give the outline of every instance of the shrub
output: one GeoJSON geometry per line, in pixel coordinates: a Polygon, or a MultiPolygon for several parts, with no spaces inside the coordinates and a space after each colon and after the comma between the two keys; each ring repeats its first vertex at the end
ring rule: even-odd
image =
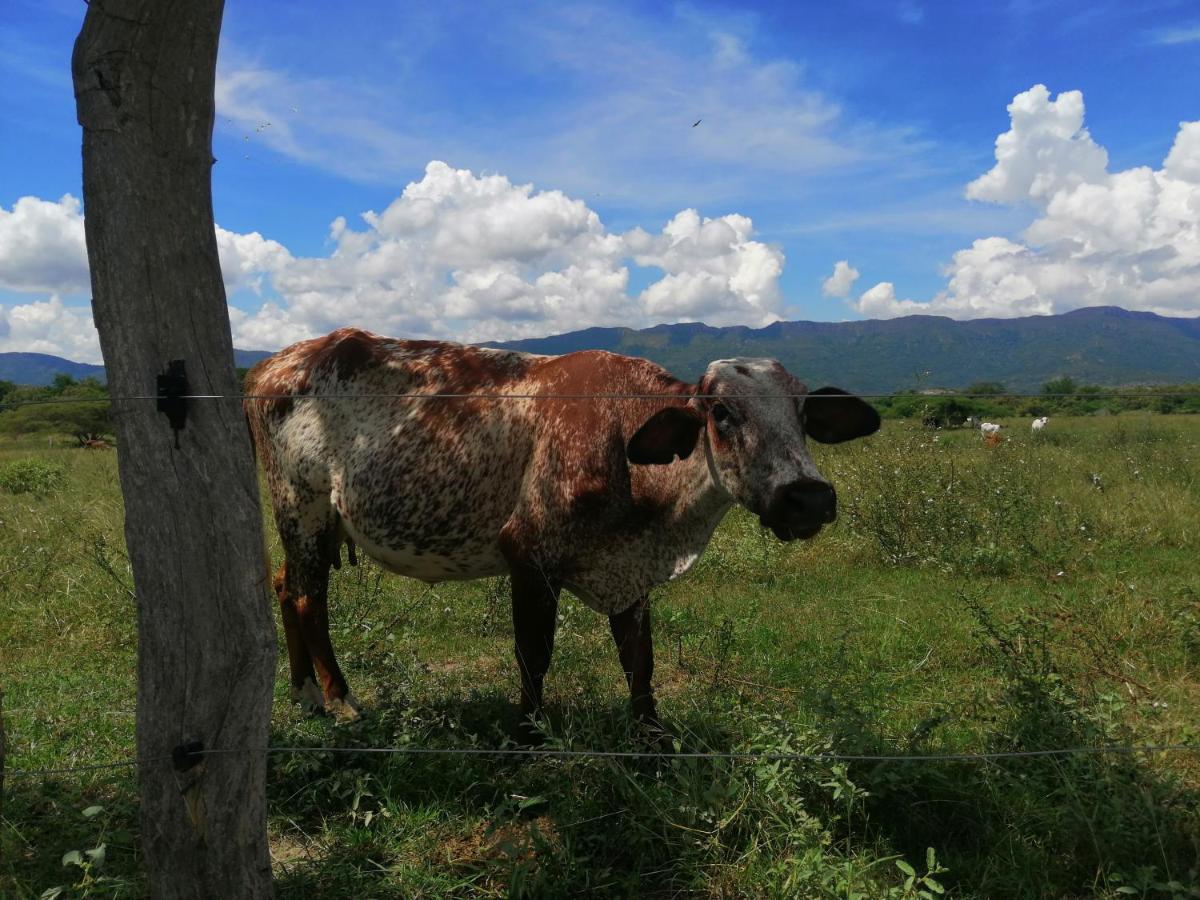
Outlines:
{"type": "Polygon", "coordinates": [[[58,489],[65,478],[65,469],[62,465],[30,458],[15,461],[0,469],[0,487],[13,494],[31,493],[40,496],[50,493],[58,489]]]}
{"type": "Polygon", "coordinates": [[[1027,464],[1021,448],[1004,445],[968,454],[947,454],[927,440],[911,437],[890,443],[865,444],[847,460],[841,494],[849,528],[872,544],[883,560],[895,564],[931,565],[948,570],[991,575],[1008,575],[1030,562],[1059,565],[1068,524],[1063,506],[1038,486],[1039,470],[1027,464]]]}

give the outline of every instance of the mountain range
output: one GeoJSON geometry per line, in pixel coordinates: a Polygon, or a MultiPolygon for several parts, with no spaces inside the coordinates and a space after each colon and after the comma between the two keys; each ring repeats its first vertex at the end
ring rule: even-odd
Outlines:
{"type": "MultiPolygon", "coordinates": [[[[911,316],[893,319],[844,322],[780,322],[758,329],[741,326],[717,328],[698,323],[659,325],[647,329],[593,328],[549,337],[486,344],[552,355],[583,349],[601,349],[653,359],[683,379],[696,380],[711,360],[736,356],[773,357],[810,385],[832,383],[857,392],[878,393],[910,389],[961,388],[978,381],[1002,382],[1009,390],[1035,390],[1051,379],[1067,375],[1082,383],[1111,385],[1200,382],[1200,318],[1167,317],[1112,307],[1091,307],[1058,315],[1000,319],[955,320],[936,316],[911,316]]],[[[27,384],[48,384],[56,373],[103,378],[103,368],[41,354],[0,353],[0,379],[27,384]]],[[[270,354],[266,351],[235,350],[236,365],[247,366],[270,354]]]]}

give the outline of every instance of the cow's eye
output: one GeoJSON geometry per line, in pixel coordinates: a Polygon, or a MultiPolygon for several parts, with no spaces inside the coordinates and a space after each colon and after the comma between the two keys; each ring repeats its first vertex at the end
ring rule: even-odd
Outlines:
{"type": "Polygon", "coordinates": [[[712,407],[711,414],[718,426],[723,428],[730,427],[734,424],[732,416],[728,408],[722,404],[718,403],[712,407]]]}

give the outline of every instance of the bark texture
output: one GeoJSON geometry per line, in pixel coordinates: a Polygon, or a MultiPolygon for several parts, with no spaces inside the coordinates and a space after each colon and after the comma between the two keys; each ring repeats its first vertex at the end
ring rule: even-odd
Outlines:
{"type": "MultiPolygon", "coordinates": [[[[113,408],[126,517],[125,532],[136,587],[139,636],[137,735],[142,845],[154,897],[263,897],[272,894],[265,814],[265,753],[213,755],[179,772],[169,758],[176,746],[199,740],[207,750],[266,746],[276,652],[257,481],[247,430],[239,401],[190,401],[185,428],[176,435],[152,401],[115,402],[113,408]]],[[[169,359],[184,359],[191,393],[238,394],[227,309],[215,238],[211,194],[215,67],[223,0],[91,0],[72,60],[78,117],[83,130],[83,189],[94,314],[112,395],[152,395],[169,359]]]]}

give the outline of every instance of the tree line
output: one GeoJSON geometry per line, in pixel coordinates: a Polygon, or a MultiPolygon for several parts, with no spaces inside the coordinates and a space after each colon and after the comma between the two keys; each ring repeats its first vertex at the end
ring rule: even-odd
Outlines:
{"type": "Polygon", "coordinates": [[[1020,417],[1101,415],[1138,411],[1166,414],[1200,413],[1200,383],[1170,385],[1138,386],[1121,388],[1083,384],[1067,375],[1044,383],[1038,395],[1024,396],[999,382],[975,382],[959,392],[924,393],[911,391],[872,401],[883,416],[891,418],[914,418],[936,427],[955,427],[963,425],[969,417],[988,419],[1020,417]]]}
{"type": "Polygon", "coordinates": [[[82,441],[104,437],[112,433],[109,403],[94,401],[108,397],[107,386],[92,376],[78,380],[67,374],[58,374],[48,386],[19,385],[9,381],[0,380],[0,433],[12,437],[33,434],[70,434],[82,441]],[[30,402],[48,400],[56,401],[52,403],[30,402]]]}
{"type": "MultiPolygon", "coordinates": [[[[975,382],[959,392],[927,393],[912,391],[871,400],[883,417],[918,419],[937,427],[960,427],[972,416],[984,419],[1021,417],[1117,414],[1130,411],[1145,411],[1163,414],[1200,413],[1200,384],[1158,385],[1124,389],[1082,384],[1068,376],[1045,382],[1039,396],[1018,396],[1001,382],[975,382]],[[1122,389],[1141,396],[1111,396],[1122,389]]],[[[34,434],[70,434],[85,439],[103,437],[113,433],[108,404],[95,401],[108,397],[108,386],[91,376],[78,380],[67,374],[58,374],[48,386],[31,386],[0,380],[0,434],[11,436],[34,434]],[[23,405],[38,400],[60,401],[50,404],[23,405]]],[[[238,368],[239,383],[247,369],[238,368]]]]}

